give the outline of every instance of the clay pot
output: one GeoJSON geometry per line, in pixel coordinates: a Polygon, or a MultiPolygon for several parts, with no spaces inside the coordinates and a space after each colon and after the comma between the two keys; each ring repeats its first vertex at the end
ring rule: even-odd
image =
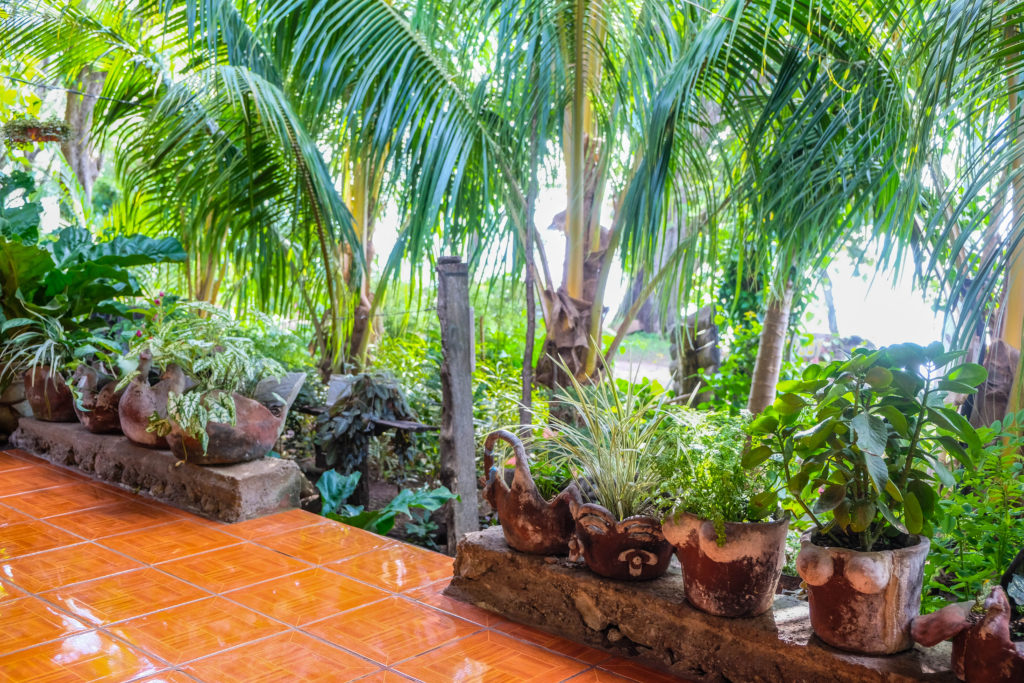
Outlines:
{"type": "Polygon", "coordinates": [[[1003,588],[996,585],[985,602],[985,615],[970,612],[974,603],[958,603],[949,605],[938,611],[914,620],[912,630],[914,641],[930,648],[945,639],[953,639],[951,667],[959,679],[971,683],[1012,683],[1024,680],[1024,643],[1011,641],[1010,633],[1011,605],[1003,588]]]}
{"type": "Polygon", "coordinates": [[[570,541],[570,559],[575,560],[582,558],[590,570],[599,575],[609,578],[633,581],[654,579],[663,575],[667,569],[673,549],[662,533],[661,525],[656,519],[646,516],[633,516],[617,522],[609,510],[598,504],[573,502],[572,506],[575,523],[575,532],[570,541]]]}
{"type": "Polygon", "coordinates": [[[124,390],[118,391],[116,378],[101,374],[87,364],[80,364],[73,375],[72,384],[78,392],[79,400],[74,403],[74,408],[79,420],[88,431],[95,433],[121,433],[119,411],[119,403],[124,390]]]}
{"type": "Polygon", "coordinates": [[[151,416],[155,414],[160,418],[167,418],[167,399],[170,392],[183,393],[188,385],[184,372],[176,365],[169,365],[156,385],[150,386],[148,377],[152,362],[151,356],[144,351],[140,356],[137,376],[133,378],[124,391],[118,405],[119,419],[122,431],[129,440],[140,445],[155,448],[166,448],[168,443],[166,438],[148,430],[151,416]]]}
{"type": "Polygon", "coordinates": [[[37,366],[24,373],[24,378],[26,398],[36,419],[53,422],[73,422],[77,420],[74,405],[74,398],[63,377],[56,373],[51,374],[49,366],[37,366]]]}
{"type": "Polygon", "coordinates": [[[548,555],[564,555],[568,553],[569,544],[575,525],[570,506],[572,502],[582,504],[581,496],[575,484],[571,484],[551,501],[545,501],[537,489],[530,472],[528,456],[522,443],[516,436],[505,430],[498,430],[488,435],[485,442],[484,460],[488,478],[484,488],[484,497],[496,511],[507,543],[513,549],[526,553],[548,555]],[[499,438],[514,447],[516,465],[511,487],[505,483],[502,467],[493,465],[493,446],[499,438]]]}
{"type": "Polygon", "coordinates": [[[194,464],[203,465],[233,464],[263,458],[269,453],[277,439],[279,428],[284,418],[284,412],[277,416],[261,403],[237,394],[232,394],[235,406],[236,425],[214,422],[208,422],[206,429],[209,440],[205,455],[200,441],[187,434],[172,420],[171,431],[166,437],[171,450],[178,458],[194,464]]]}
{"type": "Polygon", "coordinates": [[[724,523],[725,543],[719,546],[715,523],[688,513],[683,513],[662,524],[664,536],[674,547],[681,564],[686,598],[697,609],[713,615],[729,617],[749,617],[763,613],[771,608],[785,560],[785,544],[789,522],[788,515],[775,522],[757,523],[724,523]]]}
{"type": "Polygon", "coordinates": [[[797,561],[798,573],[807,585],[812,629],[821,640],[840,649],[867,654],[890,654],[909,649],[913,643],[910,630],[911,621],[918,615],[923,581],[923,569],[930,545],[928,538],[910,535],[911,545],[901,549],[864,552],[844,548],[826,547],[812,544],[809,533],[803,535],[797,561]]]}

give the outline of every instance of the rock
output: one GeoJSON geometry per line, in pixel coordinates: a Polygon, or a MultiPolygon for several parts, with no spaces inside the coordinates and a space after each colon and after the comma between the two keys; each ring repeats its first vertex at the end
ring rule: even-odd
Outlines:
{"type": "Polygon", "coordinates": [[[956,680],[950,669],[950,645],[945,642],[934,648],[917,647],[900,655],[877,657],[849,654],[828,647],[811,634],[807,603],[789,596],[777,595],[771,610],[757,617],[740,619],[719,618],[699,612],[685,601],[679,565],[673,562],[665,576],[646,582],[627,582],[604,579],[563,559],[551,564],[545,558],[516,552],[507,547],[501,529],[494,527],[468,535],[459,543],[452,582],[445,594],[509,618],[612,653],[631,657],[693,681],[804,682],[869,682],[906,683],[923,680],[946,683],[956,680]]]}

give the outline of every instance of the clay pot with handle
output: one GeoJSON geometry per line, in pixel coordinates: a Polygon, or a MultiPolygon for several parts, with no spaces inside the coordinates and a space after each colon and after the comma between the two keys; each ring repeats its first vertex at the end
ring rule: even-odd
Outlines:
{"type": "Polygon", "coordinates": [[[121,433],[119,405],[123,390],[117,390],[118,383],[114,377],[99,372],[89,364],[81,363],[72,377],[72,385],[77,392],[79,397],[73,406],[79,420],[88,431],[95,433],[121,433]]]}
{"type": "Polygon", "coordinates": [[[140,356],[138,372],[125,389],[119,402],[118,409],[121,428],[126,437],[135,444],[155,448],[166,448],[168,443],[165,437],[149,430],[151,416],[155,415],[164,420],[167,416],[167,406],[168,394],[172,391],[181,394],[187,389],[188,382],[182,369],[176,365],[169,365],[161,376],[160,381],[151,386],[149,380],[149,375],[152,364],[152,356],[147,352],[143,352],[140,356]]]}
{"type": "Polygon", "coordinates": [[[488,478],[484,488],[484,495],[489,504],[496,510],[506,541],[511,548],[525,553],[547,555],[563,555],[569,553],[569,542],[575,526],[571,510],[571,503],[583,503],[578,489],[573,483],[548,502],[540,494],[531,475],[527,453],[521,441],[508,431],[499,430],[489,434],[485,441],[484,460],[488,478]],[[493,447],[499,439],[512,445],[515,455],[515,470],[511,485],[507,485],[503,476],[503,468],[494,464],[493,447]]]}
{"type": "Polygon", "coordinates": [[[196,465],[221,465],[245,462],[265,457],[273,447],[286,414],[284,406],[276,405],[269,407],[234,392],[233,397],[236,419],[234,425],[211,421],[206,426],[208,442],[205,454],[201,442],[184,431],[178,424],[171,420],[171,430],[167,437],[169,448],[180,459],[196,465]]]}
{"type": "Polygon", "coordinates": [[[35,418],[43,421],[56,422],[73,422],[77,420],[73,395],[62,376],[58,373],[52,372],[50,366],[36,366],[24,373],[25,395],[35,418]]]}
{"type": "Polygon", "coordinates": [[[811,624],[816,636],[835,647],[857,653],[877,655],[901,652],[912,647],[911,622],[919,614],[924,564],[931,544],[925,536],[908,536],[908,546],[899,549],[865,552],[839,547],[826,547],[811,542],[811,532],[801,538],[801,547],[796,560],[798,573],[807,585],[811,624]]]}
{"type": "Polygon", "coordinates": [[[728,617],[748,617],[762,614],[771,608],[785,560],[785,545],[790,517],[770,522],[724,523],[723,538],[719,538],[715,523],[688,513],[682,513],[664,521],[662,525],[664,536],[674,547],[681,564],[686,598],[692,605],[709,614],[728,617]]]}

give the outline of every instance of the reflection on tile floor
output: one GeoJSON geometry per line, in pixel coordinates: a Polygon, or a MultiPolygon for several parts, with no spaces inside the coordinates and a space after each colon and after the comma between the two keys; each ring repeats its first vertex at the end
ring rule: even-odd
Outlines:
{"type": "Polygon", "coordinates": [[[233,525],[211,522],[88,480],[17,450],[0,450],[0,681],[145,681],[149,683],[207,683],[358,680],[373,683],[409,681],[573,681],[579,683],[677,680],[591,648],[509,622],[493,614],[443,596],[453,559],[295,510],[233,525]]]}

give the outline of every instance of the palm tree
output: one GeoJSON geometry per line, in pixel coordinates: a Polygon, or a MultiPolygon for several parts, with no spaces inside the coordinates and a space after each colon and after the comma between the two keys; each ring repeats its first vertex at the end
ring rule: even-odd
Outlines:
{"type": "Polygon", "coordinates": [[[210,36],[195,34],[187,8],[145,3],[128,6],[118,3],[9,3],[3,24],[12,52],[38,60],[52,76],[78,72],[88,64],[108,75],[94,113],[94,130],[117,151],[115,162],[122,187],[129,190],[110,216],[117,228],[177,234],[191,254],[183,277],[190,296],[212,302],[232,297],[241,309],[251,300],[264,308],[283,312],[305,309],[314,322],[325,366],[337,366],[344,334],[340,312],[341,290],[337,253],[340,243],[353,244],[358,257],[361,243],[327,165],[281,72],[231,3],[209,3],[206,7],[230,26],[229,45],[210,46],[210,36]],[[326,314],[319,302],[318,290],[326,292],[326,314]],[[289,280],[298,287],[280,287],[289,280]]]}

